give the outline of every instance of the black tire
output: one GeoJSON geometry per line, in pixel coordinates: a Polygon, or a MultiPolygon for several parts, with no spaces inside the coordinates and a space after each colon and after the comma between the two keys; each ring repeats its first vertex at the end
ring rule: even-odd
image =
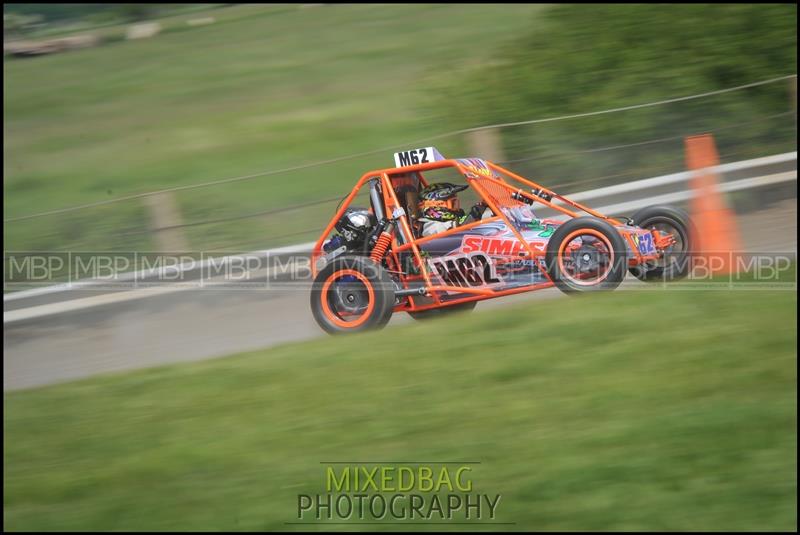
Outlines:
{"type": "Polygon", "coordinates": [[[631,274],[643,281],[652,282],[677,280],[686,276],[690,269],[690,254],[692,250],[692,236],[696,235],[689,216],[687,212],[679,208],[666,205],[655,205],[643,208],[634,213],[631,218],[636,226],[648,229],[656,229],[672,233],[678,241],[673,249],[668,250],[665,258],[661,262],[647,265],[643,264],[630,268],[631,274]]]}
{"type": "Polygon", "coordinates": [[[627,273],[627,249],[624,239],[612,225],[601,219],[593,217],[582,217],[570,220],[559,226],[548,241],[545,257],[548,274],[560,290],[569,294],[613,290],[621,283],[627,273]],[[563,261],[559,261],[559,252],[578,238],[582,238],[580,247],[577,251],[563,255],[563,261]],[[579,280],[575,271],[586,270],[586,273],[592,273],[592,267],[596,267],[597,275],[594,280],[588,278],[579,280]]]}
{"type": "Polygon", "coordinates": [[[358,332],[370,329],[379,329],[385,326],[391,317],[395,303],[394,292],[395,285],[389,274],[384,268],[367,257],[346,255],[337,258],[318,273],[313,283],[310,298],[311,308],[315,319],[322,329],[331,334],[358,332]],[[341,314],[349,309],[357,317],[351,321],[341,314]],[[341,282],[346,276],[349,280],[341,282]],[[359,310],[363,311],[358,315],[359,310]]]}
{"type": "Polygon", "coordinates": [[[439,308],[413,312],[407,312],[414,319],[418,321],[422,321],[430,319],[448,316],[457,313],[462,313],[471,312],[477,306],[477,301],[471,301],[455,305],[439,308]]]}

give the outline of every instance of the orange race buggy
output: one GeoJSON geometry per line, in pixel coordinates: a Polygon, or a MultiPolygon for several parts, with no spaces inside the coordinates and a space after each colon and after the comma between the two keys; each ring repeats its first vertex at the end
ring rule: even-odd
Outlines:
{"type": "Polygon", "coordinates": [[[417,320],[460,310],[470,310],[481,300],[556,286],[567,293],[615,289],[629,271],[642,280],[670,280],[684,276],[688,270],[690,223],[687,213],[671,206],[650,206],[621,221],[610,218],[493,163],[480,159],[445,159],[432,147],[395,153],[396,167],[365,173],[342,203],[310,253],[314,278],[310,305],[316,321],[328,333],[352,332],[383,327],[395,312],[407,312],[417,320]],[[474,198],[473,221],[430,235],[422,236],[418,206],[420,190],[431,182],[431,175],[444,172],[465,182],[474,198]],[[368,192],[369,207],[361,209],[350,207],[355,198],[368,192]],[[551,213],[553,217],[536,217],[532,205],[551,213]]]}

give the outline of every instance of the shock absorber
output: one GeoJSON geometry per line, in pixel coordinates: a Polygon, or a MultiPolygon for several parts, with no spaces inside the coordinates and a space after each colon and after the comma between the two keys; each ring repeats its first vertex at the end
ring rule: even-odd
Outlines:
{"type": "Polygon", "coordinates": [[[395,223],[393,220],[388,222],[384,229],[379,236],[370,255],[370,258],[377,263],[381,262],[389,247],[390,246],[395,223]]]}

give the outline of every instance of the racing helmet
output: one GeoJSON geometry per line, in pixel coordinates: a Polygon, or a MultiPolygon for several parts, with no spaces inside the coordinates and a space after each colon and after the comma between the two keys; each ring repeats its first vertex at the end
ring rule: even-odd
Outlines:
{"type": "Polygon", "coordinates": [[[421,200],[419,206],[421,217],[431,221],[452,222],[460,223],[464,219],[465,215],[464,211],[460,208],[460,204],[457,193],[468,188],[468,185],[457,185],[445,182],[427,185],[419,194],[421,200]]]}

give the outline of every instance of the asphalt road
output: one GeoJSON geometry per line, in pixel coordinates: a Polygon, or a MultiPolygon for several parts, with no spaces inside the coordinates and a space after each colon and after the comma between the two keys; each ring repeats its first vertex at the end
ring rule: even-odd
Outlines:
{"type": "MultiPolygon", "coordinates": [[[[284,288],[267,290],[217,289],[192,289],[36,318],[4,325],[4,390],[22,389],[87,377],[98,374],[225,356],[234,353],[304,340],[324,335],[310,315],[307,289],[284,288]]],[[[745,248],[750,251],[776,252],[797,250],[796,197],[772,205],[769,209],[740,215],[739,222],[745,248]]],[[[532,299],[543,300],[562,297],[557,289],[506,297],[480,303],[477,309],[484,310],[532,299]]],[[[412,321],[406,314],[397,314],[387,328],[412,321]]],[[[641,283],[629,277],[620,289],[631,288],[641,283]]],[[[80,295],[99,295],[91,290],[82,290],[80,295]]]]}

